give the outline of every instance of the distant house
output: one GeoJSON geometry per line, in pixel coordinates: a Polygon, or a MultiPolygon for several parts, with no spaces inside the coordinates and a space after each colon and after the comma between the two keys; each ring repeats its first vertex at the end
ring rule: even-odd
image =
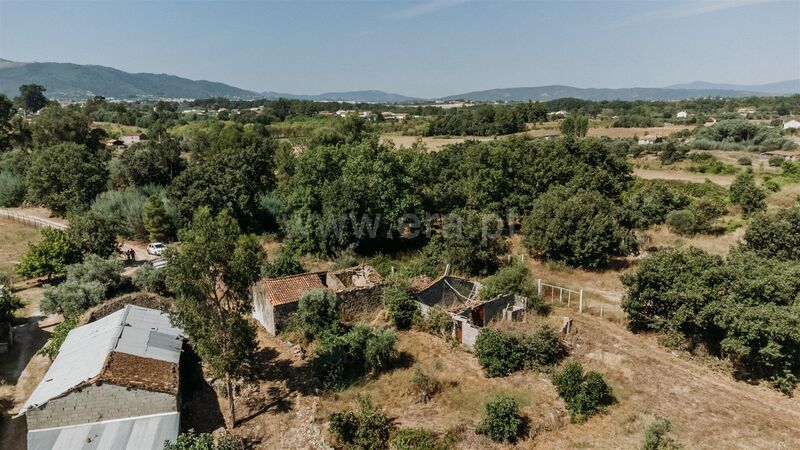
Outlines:
{"type": "Polygon", "coordinates": [[[129,305],[122,309],[98,320],[70,331],[48,371],[20,410],[27,418],[27,449],[93,449],[109,448],[163,449],[165,440],[176,441],[180,425],[180,362],[184,340],[181,331],[171,325],[168,315],[158,310],[129,305]]]}
{"type": "Polygon", "coordinates": [[[373,311],[380,307],[383,279],[373,268],[366,264],[331,272],[313,272],[274,278],[265,278],[255,283],[251,290],[253,305],[253,317],[272,335],[276,335],[285,329],[291,317],[297,309],[300,299],[305,293],[317,289],[326,289],[335,293],[339,299],[341,319],[347,321],[362,313],[373,311]]]}
{"type": "Polygon", "coordinates": [[[123,145],[128,146],[132,145],[139,142],[146,140],[146,135],[142,134],[137,134],[135,135],[131,135],[121,136],[119,139],[123,145]]]}
{"type": "Polygon", "coordinates": [[[658,136],[652,135],[647,135],[639,137],[637,143],[641,145],[650,145],[658,143],[662,141],[662,138],[658,136]]]}
{"type": "Polygon", "coordinates": [[[458,342],[469,348],[473,348],[481,328],[494,321],[511,320],[521,320],[527,307],[527,298],[513,294],[502,294],[490,299],[480,299],[481,284],[473,281],[458,277],[446,275],[435,280],[428,286],[417,293],[417,300],[422,316],[428,316],[434,308],[438,308],[446,312],[453,320],[451,335],[458,342]]]}
{"type": "Polygon", "coordinates": [[[676,118],[682,119],[688,117],[688,115],[686,111],[681,111],[676,114],[676,118]]]}
{"type": "Polygon", "coordinates": [[[553,116],[562,117],[566,117],[568,114],[568,112],[564,110],[560,110],[552,113],[553,116]]]}
{"type": "Polygon", "coordinates": [[[782,157],[784,159],[790,161],[796,161],[800,159],[800,152],[796,151],[778,150],[773,150],[762,153],[762,156],[769,158],[769,157],[776,156],[782,157]]]}
{"type": "Polygon", "coordinates": [[[105,143],[106,147],[113,148],[120,147],[124,145],[123,141],[120,139],[112,138],[114,139],[109,139],[105,141],[105,143]]]}
{"type": "Polygon", "coordinates": [[[743,107],[745,108],[741,108],[737,109],[737,113],[744,117],[748,116],[748,115],[756,113],[756,108],[750,107],[743,107]]]}
{"type": "Polygon", "coordinates": [[[792,119],[783,123],[783,129],[800,129],[800,121],[792,119]]]}

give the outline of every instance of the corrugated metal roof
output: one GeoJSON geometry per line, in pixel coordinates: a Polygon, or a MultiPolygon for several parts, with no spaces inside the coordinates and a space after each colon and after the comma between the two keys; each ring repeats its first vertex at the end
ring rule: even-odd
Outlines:
{"type": "Polygon", "coordinates": [[[177,438],[179,430],[179,412],[153,415],[64,427],[35,430],[28,431],[28,450],[81,450],[162,450],[167,439],[174,443],[177,438]]]}
{"type": "Polygon", "coordinates": [[[174,363],[179,361],[182,343],[180,337],[182,332],[171,325],[168,315],[157,310],[130,305],[95,322],[71,330],[61,347],[57,356],[42,380],[23,406],[19,413],[23,413],[30,407],[43,404],[100,375],[111,352],[119,352],[174,363]]]}

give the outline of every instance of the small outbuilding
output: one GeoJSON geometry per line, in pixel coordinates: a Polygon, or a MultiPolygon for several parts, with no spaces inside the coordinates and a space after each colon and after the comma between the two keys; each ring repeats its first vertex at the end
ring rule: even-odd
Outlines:
{"type": "Polygon", "coordinates": [[[783,129],[800,129],[800,121],[792,119],[783,123],[783,129]]]}
{"type": "Polygon", "coordinates": [[[70,331],[48,371],[18,413],[27,416],[27,449],[163,449],[165,440],[176,441],[180,425],[180,362],[184,341],[181,330],[171,325],[168,315],[157,310],[128,305],[122,309],[101,319],[70,331]]]}
{"type": "Polygon", "coordinates": [[[683,119],[687,118],[688,117],[688,113],[685,111],[681,111],[676,114],[676,118],[683,119]]]}

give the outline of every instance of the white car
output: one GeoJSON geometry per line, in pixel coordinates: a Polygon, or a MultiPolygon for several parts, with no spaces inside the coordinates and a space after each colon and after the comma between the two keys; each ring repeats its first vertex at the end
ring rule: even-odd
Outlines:
{"type": "Polygon", "coordinates": [[[167,250],[167,248],[165,244],[158,242],[154,242],[156,243],[152,243],[148,244],[147,249],[147,253],[151,255],[160,256],[167,250]]]}

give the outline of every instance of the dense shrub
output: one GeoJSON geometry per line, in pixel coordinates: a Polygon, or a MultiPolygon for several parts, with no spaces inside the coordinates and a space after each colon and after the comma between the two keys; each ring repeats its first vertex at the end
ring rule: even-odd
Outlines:
{"type": "Polygon", "coordinates": [[[449,314],[440,307],[434,307],[429,309],[428,314],[419,321],[419,329],[425,332],[446,337],[450,337],[453,329],[453,319],[449,314]]]}
{"type": "Polygon", "coordinates": [[[766,208],[765,197],[766,199],[766,193],[755,185],[755,177],[752,170],[747,170],[736,177],[730,188],[730,199],[731,203],[738,205],[742,208],[742,212],[746,216],[766,208]]]}
{"type": "Polygon", "coordinates": [[[573,422],[583,422],[614,400],[610,387],[605,382],[601,374],[591,371],[585,373],[580,362],[570,361],[559,371],[553,375],[553,382],[559,394],[566,404],[573,422]]]}
{"type": "Polygon", "coordinates": [[[117,236],[119,232],[119,224],[115,219],[100,215],[93,211],[89,211],[85,213],[70,215],[68,233],[83,254],[94,254],[106,258],[116,254],[119,248],[117,236]]]}
{"type": "Polygon", "coordinates": [[[393,424],[384,411],[373,406],[369,398],[365,397],[358,397],[358,411],[345,411],[335,412],[329,416],[330,430],[340,444],[350,449],[367,450],[378,450],[385,449],[388,443],[393,424]]]}
{"type": "Polygon", "coordinates": [[[9,280],[6,279],[6,274],[0,271],[0,322],[5,322],[13,320],[16,311],[24,307],[24,304],[19,297],[13,293],[9,280]]]}
{"type": "Polygon", "coordinates": [[[734,174],[738,171],[736,167],[722,162],[711,154],[705,153],[692,153],[689,157],[694,164],[690,167],[690,171],[702,173],[715,174],[734,174]]]}
{"type": "Polygon", "coordinates": [[[751,166],[752,164],[752,160],[750,157],[746,156],[741,156],[737,161],[738,164],[744,166],[751,166]]]}
{"type": "Polygon", "coordinates": [[[521,433],[523,426],[523,421],[519,414],[519,408],[516,400],[509,396],[499,396],[489,401],[486,405],[483,418],[476,429],[476,433],[488,436],[491,439],[498,442],[515,442],[521,433]]]}
{"type": "Polygon", "coordinates": [[[393,331],[369,326],[359,325],[345,334],[337,335],[330,332],[326,333],[319,338],[312,363],[312,369],[322,381],[323,385],[328,388],[341,388],[367,374],[379,372],[387,368],[396,361],[398,354],[396,348],[397,336],[393,331]]]}
{"type": "Polygon", "coordinates": [[[503,222],[499,217],[491,214],[484,215],[475,210],[462,209],[453,212],[444,218],[441,234],[435,235],[428,245],[428,251],[437,257],[437,261],[440,266],[450,265],[454,271],[471,275],[487,274],[495,272],[500,264],[499,257],[508,252],[509,246],[498,224],[503,222]]]}
{"type": "Polygon", "coordinates": [[[400,330],[406,330],[419,320],[420,316],[419,307],[415,298],[411,292],[410,287],[404,279],[397,277],[391,277],[388,282],[382,289],[382,297],[383,303],[387,310],[389,320],[400,330]]]}
{"type": "Polygon", "coordinates": [[[794,305],[800,291],[800,268],[795,262],[762,257],[752,251],[734,250],[725,260],[693,248],[660,251],[642,260],[635,271],[621,278],[628,289],[621,305],[628,314],[630,327],[634,330],[651,329],[684,336],[691,345],[702,344],[713,353],[731,361],[739,377],[751,380],[767,379],[780,390],[789,391],[796,382],[796,377],[800,370],[800,362],[793,355],[800,353],[800,313],[794,305]]]}
{"type": "Polygon", "coordinates": [[[787,150],[795,148],[795,144],[781,135],[779,130],[745,120],[737,119],[733,120],[722,120],[709,127],[698,127],[695,133],[695,138],[693,142],[694,147],[700,149],[708,149],[762,151],[781,149],[787,150]]]}
{"type": "Polygon", "coordinates": [[[148,195],[138,190],[128,190],[126,191],[107,191],[100,194],[96,197],[91,207],[91,211],[97,215],[115,221],[119,226],[118,230],[120,235],[127,238],[140,239],[147,239],[149,234],[143,220],[143,214],[144,206],[148,199],[148,195]]]}
{"type": "Polygon", "coordinates": [[[624,197],[624,212],[631,225],[636,228],[645,229],[652,225],[664,223],[668,213],[687,207],[692,199],[688,195],[683,193],[667,182],[660,180],[638,180],[631,190],[624,197]]]}
{"type": "Polygon", "coordinates": [[[785,160],[786,159],[782,156],[778,155],[773,155],[768,158],[768,165],[771,167],[781,167],[785,160]]]}
{"type": "Polygon", "coordinates": [[[544,370],[558,362],[567,353],[564,345],[557,333],[551,328],[545,325],[538,328],[532,333],[522,336],[512,334],[489,328],[483,328],[477,338],[475,345],[475,354],[487,377],[506,376],[514,372],[524,369],[544,370]]]}
{"type": "Polygon", "coordinates": [[[666,224],[671,230],[679,234],[686,235],[690,235],[695,233],[697,229],[697,222],[694,214],[690,210],[683,210],[673,211],[668,214],[666,218],[666,224]]]}
{"type": "Polygon", "coordinates": [[[146,262],[137,269],[132,278],[133,285],[139,290],[150,293],[154,293],[164,295],[168,293],[168,290],[166,282],[166,271],[160,269],[156,269],[151,263],[146,262]]]}
{"type": "Polygon", "coordinates": [[[300,297],[297,311],[293,318],[293,326],[304,334],[305,338],[309,340],[317,339],[325,333],[338,333],[341,327],[339,320],[339,301],[337,296],[333,293],[325,289],[315,289],[304,294],[300,297]]]}

